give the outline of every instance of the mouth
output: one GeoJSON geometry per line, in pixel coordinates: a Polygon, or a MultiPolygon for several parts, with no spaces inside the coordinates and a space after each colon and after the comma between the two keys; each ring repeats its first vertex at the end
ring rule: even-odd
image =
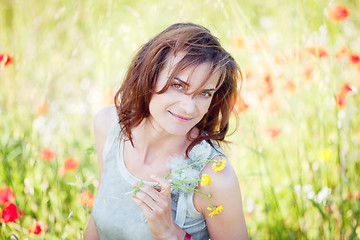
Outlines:
{"type": "Polygon", "coordinates": [[[183,122],[187,122],[191,120],[192,118],[185,117],[181,115],[176,114],[169,111],[169,113],[173,116],[178,120],[183,122]]]}

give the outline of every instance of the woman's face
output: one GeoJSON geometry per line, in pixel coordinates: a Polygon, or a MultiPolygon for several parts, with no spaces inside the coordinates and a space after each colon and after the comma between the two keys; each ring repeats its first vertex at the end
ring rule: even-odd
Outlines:
{"type": "MultiPolygon", "coordinates": [[[[154,93],[150,102],[149,107],[150,115],[149,119],[156,130],[160,132],[165,132],[172,135],[185,135],[201,120],[208,110],[218,82],[218,76],[213,76],[209,79],[204,79],[207,77],[210,70],[210,63],[203,63],[195,67],[189,67],[175,76],[169,87],[164,93],[160,94],[154,93]],[[202,83],[206,80],[205,86],[201,87],[202,83]]],[[[160,91],[166,84],[176,63],[180,61],[183,57],[185,55],[180,53],[175,56],[170,56],[167,61],[166,65],[160,73],[157,80],[155,88],[156,92],[160,91]]]]}

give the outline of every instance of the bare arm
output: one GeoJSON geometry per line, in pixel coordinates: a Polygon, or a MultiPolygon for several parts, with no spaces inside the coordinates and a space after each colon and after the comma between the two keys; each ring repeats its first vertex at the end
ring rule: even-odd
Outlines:
{"type": "Polygon", "coordinates": [[[87,240],[100,240],[100,236],[99,235],[95,224],[93,218],[91,214],[89,218],[89,219],[85,233],[85,235],[84,239],[87,240]]]}
{"type": "MultiPolygon", "coordinates": [[[[224,239],[231,240],[245,240],[249,239],[244,216],[240,189],[237,177],[233,169],[229,163],[227,163],[224,169],[216,173],[212,168],[212,163],[209,163],[203,171],[203,174],[207,174],[212,178],[212,182],[210,186],[202,186],[198,188],[208,194],[211,194],[211,203],[215,206],[223,206],[223,211],[211,217],[208,213],[212,212],[206,208],[209,207],[208,202],[198,195],[194,196],[194,204],[196,200],[198,203],[199,210],[205,217],[209,233],[212,240],[224,239]]],[[[216,159],[220,159],[220,157],[216,157],[216,159]]]]}
{"type": "MultiPolygon", "coordinates": [[[[104,145],[111,126],[113,122],[116,118],[116,110],[114,105],[111,105],[104,108],[95,116],[94,121],[94,131],[95,145],[97,153],[98,165],[98,176],[99,182],[98,189],[101,183],[101,178],[103,171],[103,159],[102,157],[104,145]]],[[[91,214],[86,228],[84,240],[100,240],[100,236],[99,236],[94,220],[91,214]]]]}

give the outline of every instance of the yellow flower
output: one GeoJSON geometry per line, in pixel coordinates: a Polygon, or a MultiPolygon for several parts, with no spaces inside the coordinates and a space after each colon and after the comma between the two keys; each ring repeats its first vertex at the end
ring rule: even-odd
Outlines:
{"type": "Polygon", "coordinates": [[[216,207],[211,208],[213,207],[208,207],[207,209],[213,212],[209,213],[209,216],[212,217],[214,217],[212,216],[218,214],[223,211],[224,207],[223,209],[223,206],[217,206],[219,207],[214,208],[216,207]]]}
{"type": "Polygon", "coordinates": [[[217,161],[213,163],[212,168],[215,171],[220,171],[224,169],[226,163],[226,159],[224,158],[225,159],[217,160],[217,161]]]}
{"type": "Polygon", "coordinates": [[[332,153],[330,149],[326,149],[325,151],[321,151],[319,154],[319,160],[321,161],[325,161],[323,160],[328,161],[331,159],[332,155],[332,153]]]}
{"type": "Polygon", "coordinates": [[[201,186],[208,186],[210,185],[212,180],[208,175],[204,174],[203,173],[201,180],[201,186]]]}

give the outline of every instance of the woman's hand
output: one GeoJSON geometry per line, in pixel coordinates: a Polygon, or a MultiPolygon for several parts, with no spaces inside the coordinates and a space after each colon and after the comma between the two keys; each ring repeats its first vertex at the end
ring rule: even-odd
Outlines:
{"type": "Polygon", "coordinates": [[[150,176],[155,182],[159,183],[161,187],[160,191],[155,190],[154,188],[146,184],[144,184],[138,189],[142,190],[133,195],[133,201],[141,208],[145,215],[149,226],[154,238],[159,239],[183,239],[185,234],[183,230],[177,225],[173,221],[171,209],[172,205],[171,196],[171,185],[165,178],[154,175],[150,176]]]}

